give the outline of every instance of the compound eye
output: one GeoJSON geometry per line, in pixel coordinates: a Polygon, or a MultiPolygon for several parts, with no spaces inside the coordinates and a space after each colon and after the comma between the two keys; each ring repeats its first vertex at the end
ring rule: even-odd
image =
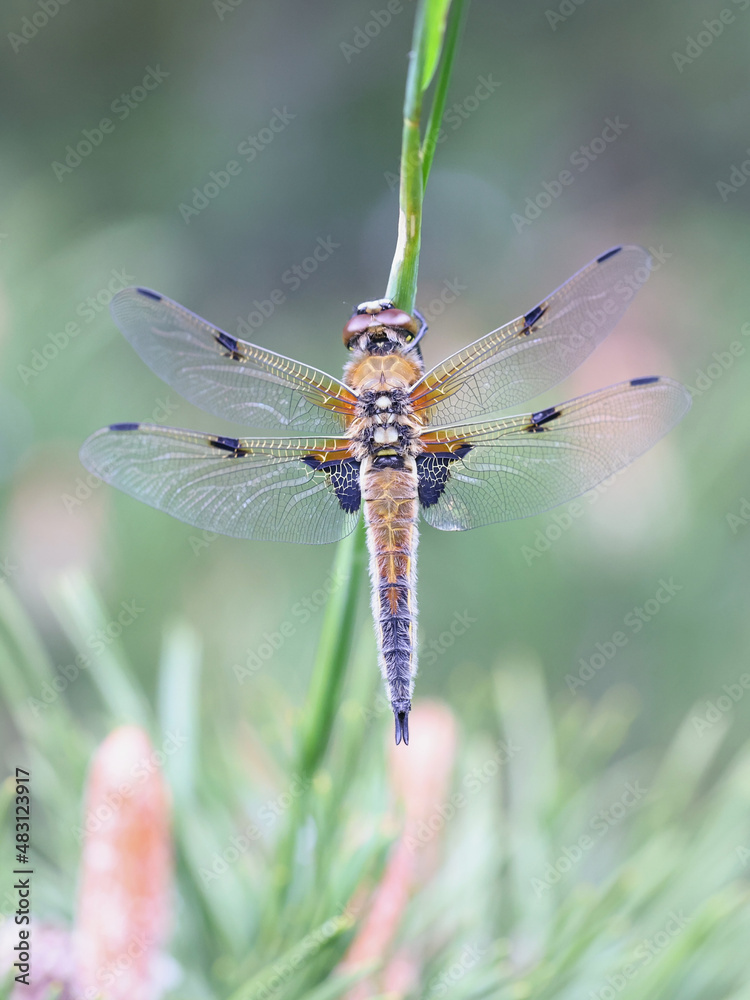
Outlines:
{"type": "Polygon", "coordinates": [[[384,325],[409,331],[415,333],[415,321],[410,315],[401,310],[394,308],[382,311],[378,317],[379,322],[384,325]]]}
{"type": "Polygon", "coordinates": [[[353,338],[367,330],[372,325],[376,322],[372,316],[368,314],[356,314],[350,318],[344,327],[343,332],[343,338],[345,345],[349,348],[350,342],[353,338]]]}

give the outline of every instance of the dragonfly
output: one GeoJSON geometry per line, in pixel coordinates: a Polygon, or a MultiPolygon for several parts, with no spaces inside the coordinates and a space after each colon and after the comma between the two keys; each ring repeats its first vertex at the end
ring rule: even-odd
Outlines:
{"type": "Polygon", "coordinates": [[[641,376],[529,414],[503,416],[503,412],[543,393],[574,371],[612,330],[650,273],[650,255],[639,246],[618,246],[597,257],[532,309],[426,371],[420,347],[428,325],[419,312],[407,313],[386,298],[361,303],[346,324],[342,335],[350,356],[341,379],[232,336],[155,291],[135,286],[119,292],[110,303],[115,322],[146,364],[189,402],[255,431],[278,431],[284,436],[232,437],[141,423],[116,423],[93,434],[80,449],[85,468],[129,495],[198,528],[242,539],[319,544],[341,540],[364,518],[370,561],[372,604],[380,667],[395,720],[395,742],[409,743],[409,716],[417,666],[416,562],[419,518],[440,531],[460,531],[539,514],[590,490],[649,449],[687,413],[692,399],[686,388],[668,377],[641,376]]]}

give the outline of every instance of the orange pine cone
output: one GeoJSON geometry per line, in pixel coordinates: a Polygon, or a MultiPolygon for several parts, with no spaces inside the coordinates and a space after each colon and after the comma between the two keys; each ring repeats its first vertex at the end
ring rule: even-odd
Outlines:
{"type": "Polygon", "coordinates": [[[154,1000],[159,994],[161,950],[169,933],[172,886],[172,866],[169,821],[169,796],[159,768],[160,753],[155,752],[146,733],[137,726],[124,726],[113,731],[96,751],[88,779],[81,874],[75,933],[76,963],[80,987],[108,1000],[154,1000]]]}

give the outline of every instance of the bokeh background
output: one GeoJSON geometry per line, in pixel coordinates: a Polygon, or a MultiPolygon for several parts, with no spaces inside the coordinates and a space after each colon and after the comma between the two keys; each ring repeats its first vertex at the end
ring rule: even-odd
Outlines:
{"type": "MultiPolygon", "coordinates": [[[[411,19],[409,6],[364,47],[367,4],[243,4],[226,10],[205,3],[170,6],[86,4],[77,0],[1,62],[4,113],[2,217],[2,538],[17,587],[44,612],[38,588],[45,574],[71,564],[92,569],[112,604],[134,599],[147,610],[122,638],[147,680],[165,618],[187,612],[206,640],[213,687],[234,702],[255,696],[236,688],[230,667],[318,588],[329,572],[333,551],[217,539],[201,545],[194,530],[88,481],[76,453],[87,434],[111,421],[156,419],[177,426],[212,430],[218,423],[182,402],[143,365],[113,325],[104,303],[113,272],[166,293],[230,331],[276,288],[287,298],[255,332],[255,341],[338,374],[344,360],[339,331],[355,303],[383,293],[394,245],[400,109],[411,19]],[[108,115],[116,127],[87,158],[58,181],[51,165],[108,115]],[[187,225],[179,211],[233,158],[241,173],[187,225]],[[140,83],[150,66],[169,74],[123,121],[109,106],[140,83]],[[249,164],[236,147],[268,125],[277,109],[295,116],[249,164]],[[338,245],[304,282],[286,273],[312,254],[319,238],[338,245]],[[81,331],[37,373],[31,369],[34,351],[53,353],[70,321],[81,331]]],[[[747,334],[748,188],[721,197],[716,186],[748,157],[746,58],[750,19],[740,12],[701,56],[678,69],[674,59],[711,13],[704,5],[589,4],[559,23],[544,4],[474,6],[466,29],[448,104],[466,102],[483,77],[500,83],[491,95],[447,120],[427,198],[419,301],[434,316],[424,350],[429,364],[525,310],[594,255],[620,242],[638,242],[668,255],[608,342],[551,399],[558,400],[639,374],[666,373],[696,387],[697,371],[714,366],[688,418],[667,440],[623,475],[542,554],[539,532],[556,536],[554,514],[457,536],[424,529],[420,549],[420,625],[425,640],[436,639],[457,612],[477,620],[420,675],[420,692],[444,692],[473,726],[482,726],[488,668],[514,644],[533,648],[563,697],[569,675],[671,576],[682,589],[590,682],[593,692],[625,679],[645,702],[642,739],[663,737],[693,699],[716,694],[744,670],[747,644],[745,527],[727,522],[747,494],[747,334]],[[567,168],[576,180],[520,234],[511,219],[567,168]],[[628,126],[583,172],[569,158],[601,134],[608,116],[628,126]],[[456,303],[433,305],[448,281],[463,286],[456,303]],[[718,373],[714,352],[726,355],[735,341],[746,351],[718,373]]],[[[315,617],[275,654],[268,673],[287,690],[304,692],[319,620],[315,617]]],[[[3,33],[20,32],[25,5],[9,4],[3,16],[3,33]]]]}
{"type": "MultiPolygon", "coordinates": [[[[401,102],[414,4],[395,3],[375,31],[371,2],[118,3],[68,0],[34,33],[22,24],[40,5],[10,0],[2,8],[0,251],[0,558],[6,583],[20,597],[58,665],[74,655],[49,601],[60,573],[84,571],[93,578],[114,618],[124,600],[142,609],[117,640],[151,699],[164,628],[187,618],[204,646],[202,712],[215,728],[252,721],[261,740],[305,700],[334,550],[210,538],[90,479],[77,460],[84,437],[111,421],[149,420],[197,429],[232,431],[184,402],[141,362],[112,323],[106,305],[113,289],[135,283],[158,289],[230,332],[278,288],[285,300],[254,326],[251,340],[339,375],[345,357],[339,333],[354,304],[384,292],[395,240],[401,102]],[[240,168],[214,196],[200,201],[200,192],[233,159],[240,168]],[[59,167],[88,131],[96,139],[89,154],[59,167]],[[233,668],[255,656],[263,666],[240,685],[233,668]],[[267,656],[267,637],[290,621],[294,632],[267,656]],[[302,264],[322,244],[330,249],[309,275],[302,264]]],[[[653,247],[658,266],[614,334],[570,380],[533,408],[640,375],[670,374],[695,390],[690,415],[656,449],[575,509],[457,535],[423,529],[419,552],[422,665],[417,694],[439,696],[455,709],[461,734],[493,730],[492,671],[519,656],[540,665],[553,700],[564,707],[616,691],[640,707],[626,750],[666,746],[686,713],[702,714],[748,670],[748,557],[750,553],[748,222],[748,150],[750,9],[726,0],[731,19],[719,20],[720,4],[545,3],[474,4],[463,36],[426,203],[418,303],[432,320],[423,351],[429,365],[529,308],[591,258],[621,242],[653,247]],[[575,179],[545,208],[523,212],[566,169],[575,179]],[[585,685],[571,682],[618,630],[628,638],[615,655],[584,669],[585,685]],[[601,149],[606,120],[619,122],[619,136],[601,149]],[[445,630],[461,619],[463,631],[456,639],[445,630]],[[636,630],[633,614],[650,607],[636,630]]],[[[104,735],[98,704],[86,680],[65,693],[85,727],[104,735]]],[[[750,693],[725,713],[738,743],[750,719],[750,693]]],[[[21,736],[9,713],[0,709],[4,748],[17,747],[21,736]]]]}

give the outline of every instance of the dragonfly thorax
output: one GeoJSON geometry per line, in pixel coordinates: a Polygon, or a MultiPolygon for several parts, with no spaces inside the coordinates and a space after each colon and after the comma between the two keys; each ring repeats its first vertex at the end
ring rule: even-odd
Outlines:
{"type": "Polygon", "coordinates": [[[408,390],[423,374],[423,366],[420,356],[415,352],[400,349],[392,344],[387,353],[372,353],[368,351],[355,351],[353,359],[345,366],[344,380],[360,397],[363,392],[372,391],[380,395],[396,390],[408,390]]]}
{"type": "Polygon", "coordinates": [[[417,455],[421,450],[419,435],[422,424],[415,416],[407,388],[391,387],[387,382],[378,383],[376,389],[366,389],[359,394],[356,417],[349,430],[352,441],[351,449],[354,457],[361,461],[368,457],[372,459],[374,468],[402,468],[404,457],[417,455]]]}

